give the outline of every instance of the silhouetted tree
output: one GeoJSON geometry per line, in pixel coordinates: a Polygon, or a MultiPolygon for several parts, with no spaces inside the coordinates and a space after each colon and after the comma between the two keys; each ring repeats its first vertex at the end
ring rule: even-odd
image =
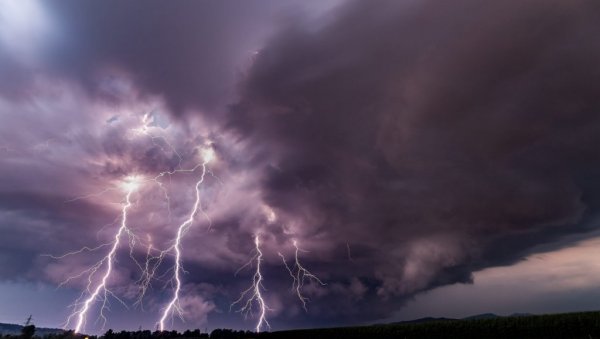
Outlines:
{"type": "Polygon", "coordinates": [[[114,339],[115,337],[114,333],[112,329],[110,329],[103,335],[104,339],[114,339]]]}
{"type": "Polygon", "coordinates": [[[30,315],[27,319],[24,326],[21,330],[21,337],[25,339],[31,339],[35,333],[36,327],[35,329],[35,325],[32,322],[32,315],[30,315]]]}

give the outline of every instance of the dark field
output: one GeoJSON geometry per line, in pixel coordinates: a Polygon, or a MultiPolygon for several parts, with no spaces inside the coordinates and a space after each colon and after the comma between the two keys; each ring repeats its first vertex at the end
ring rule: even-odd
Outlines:
{"type": "MultiPolygon", "coordinates": [[[[405,323],[351,327],[279,331],[273,332],[255,333],[247,331],[236,331],[225,329],[216,329],[209,334],[202,333],[198,330],[181,333],[173,331],[158,332],[144,331],[126,332],[115,332],[111,330],[99,337],[90,336],[90,339],[171,339],[179,338],[244,339],[254,338],[259,339],[329,339],[338,338],[342,339],[385,338],[492,338],[562,338],[580,338],[585,339],[600,338],[600,312],[583,312],[562,314],[501,317],[487,319],[441,320],[419,323],[405,323]]],[[[45,339],[83,338],[83,335],[75,335],[71,332],[41,335],[45,339]]],[[[1,338],[25,338],[21,335],[15,334],[5,335],[1,338]]]]}
{"type": "Polygon", "coordinates": [[[339,338],[349,339],[360,338],[497,338],[600,338],[600,312],[584,312],[580,313],[573,313],[546,315],[539,315],[512,317],[501,317],[490,319],[456,320],[446,320],[415,324],[393,324],[355,327],[285,331],[261,334],[259,338],[290,339],[308,338],[312,339],[339,338]]]}

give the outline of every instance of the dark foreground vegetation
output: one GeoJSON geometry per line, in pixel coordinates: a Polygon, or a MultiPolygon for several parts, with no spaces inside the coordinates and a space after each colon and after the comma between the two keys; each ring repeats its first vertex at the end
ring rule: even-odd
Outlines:
{"type": "Polygon", "coordinates": [[[188,339],[196,338],[225,339],[330,339],[338,338],[342,339],[391,338],[407,339],[418,338],[490,338],[517,338],[521,339],[538,338],[550,339],[554,338],[567,339],[574,338],[589,339],[600,338],[600,312],[582,312],[562,314],[503,317],[488,319],[447,320],[418,323],[406,323],[351,327],[319,329],[295,330],[258,333],[247,331],[237,331],[225,329],[217,329],[208,334],[197,330],[180,333],[175,331],[152,332],[147,330],[130,332],[126,331],[116,332],[110,330],[100,337],[79,335],[69,331],[60,333],[48,334],[39,337],[35,335],[35,328],[30,325],[23,327],[22,333],[17,335],[0,335],[0,339],[29,339],[33,338],[54,339],[188,339]]]}
{"type": "Polygon", "coordinates": [[[493,339],[497,338],[542,339],[561,339],[580,338],[584,339],[600,338],[600,312],[585,312],[551,315],[538,315],[511,317],[501,317],[489,319],[455,320],[448,320],[414,324],[395,324],[325,329],[286,331],[270,333],[264,338],[283,339],[297,339],[302,338],[319,339],[342,338],[346,339],[371,338],[396,338],[400,339],[423,338],[462,338],[493,339]]]}

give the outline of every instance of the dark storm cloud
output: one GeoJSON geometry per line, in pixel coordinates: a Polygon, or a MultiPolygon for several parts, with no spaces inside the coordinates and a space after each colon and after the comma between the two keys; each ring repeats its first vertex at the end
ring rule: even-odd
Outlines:
{"type": "Polygon", "coordinates": [[[60,75],[69,75],[81,83],[97,97],[114,101],[114,84],[106,74],[111,72],[124,73],[132,78],[136,87],[142,94],[163,96],[177,116],[187,109],[213,110],[231,98],[233,85],[265,36],[270,33],[271,23],[292,5],[269,0],[257,2],[235,1],[179,1],[175,2],[153,1],[87,1],[64,1],[45,5],[56,22],[58,33],[54,43],[44,51],[49,67],[60,75]]]}
{"type": "MultiPolygon", "coordinates": [[[[600,5],[593,1],[513,0],[498,2],[373,1],[349,2],[327,17],[312,21],[295,12],[270,40],[280,14],[290,8],[279,1],[66,1],[50,3],[24,2],[43,6],[41,13],[24,6],[7,26],[0,24],[0,170],[0,278],[58,281],[88,268],[104,251],[55,261],[38,255],[43,251],[56,255],[111,239],[123,199],[119,185],[129,174],[152,176],[180,165],[188,169],[201,157],[199,147],[211,142],[217,156],[202,192],[202,202],[213,221],[210,233],[201,217],[184,239],[186,304],[200,319],[229,326],[238,314],[229,312],[229,305],[251,281],[251,269],[232,275],[253,254],[253,237],[259,232],[264,253],[265,297],[273,310],[267,315],[276,328],[357,323],[388,317],[417,292],[457,282],[471,282],[474,269],[513,263],[548,243],[562,245],[594,228],[600,202],[600,158],[597,147],[600,143],[600,64],[600,5]],[[299,240],[301,262],[328,285],[306,284],[309,313],[303,310],[277,252],[293,261],[292,239],[299,240]],[[227,117],[219,113],[226,103],[233,103],[227,117]],[[152,124],[143,126],[143,114],[151,116],[152,124]],[[159,138],[140,132],[145,126],[159,138]],[[84,198],[65,204],[71,198],[92,193],[84,198]],[[97,194],[107,187],[116,188],[105,195],[97,194]]],[[[130,214],[131,228],[142,240],[151,235],[157,247],[170,245],[177,221],[187,218],[195,175],[164,179],[173,200],[168,216],[163,192],[150,184],[137,194],[130,214]]],[[[139,273],[124,247],[119,254],[119,269],[113,285],[130,300],[139,273]]],[[[169,295],[155,286],[148,295],[149,308],[157,314],[169,295]]],[[[321,5],[293,2],[308,11],[321,5]]],[[[144,258],[145,248],[138,247],[133,255],[144,258]]]]}
{"type": "Polygon", "coordinates": [[[88,224],[102,224],[110,221],[112,217],[104,207],[81,201],[67,202],[70,197],[53,194],[46,194],[38,192],[20,192],[0,192],[0,215],[2,219],[0,226],[0,246],[3,250],[0,259],[2,266],[0,273],[0,280],[20,280],[24,278],[38,280],[36,263],[40,258],[40,254],[46,254],[66,246],[83,246],[87,243],[95,241],[94,234],[89,232],[88,224]],[[68,245],[64,242],[68,238],[68,245]]]}
{"type": "MultiPolygon", "coordinates": [[[[595,227],[587,221],[598,214],[600,187],[595,178],[600,172],[600,98],[598,92],[600,44],[595,37],[600,30],[600,6],[595,1],[505,1],[499,2],[367,1],[353,3],[339,11],[337,20],[317,31],[291,24],[261,50],[242,85],[240,101],[232,107],[230,125],[242,138],[256,145],[256,164],[265,168],[262,186],[265,201],[291,220],[304,220],[304,240],[330,244],[331,252],[338,256],[347,243],[370,255],[353,254],[354,260],[330,265],[330,274],[347,277],[350,272],[377,280],[370,285],[384,299],[394,296],[401,298],[436,285],[469,280],[472,269],[515,262],[537,245],[595,227]]],[[[370,310],[379,308],[371,299],[370,310]]]]}

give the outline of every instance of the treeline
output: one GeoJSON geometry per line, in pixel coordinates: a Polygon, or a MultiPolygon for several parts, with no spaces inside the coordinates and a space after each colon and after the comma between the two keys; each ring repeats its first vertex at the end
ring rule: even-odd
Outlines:
{"type": "MultiPolygon", "coordinates": [[[[459,320],[451,320],[413,324],[408,323],[321,329],[294,330],[258,333],[225,329],[216,329],[209,334],[196,330],[180,333],[176,331],[128,331],[114,332],[110,330],[100,337],[75,334],[71,331],[58,334],[45,335],[37,338],[48,339],[186,339],[198,338],[217,339],[358,339],[391,339],[401,338],[410,339],[459,338],[463,339],[476,338],[498,339],[503,338],[538,339],[600,339],[600,312],[583,312],[577,313],[532,316],[502,317],[487,319],[459,320]]],[[[31,339],[31,326],[27,332],[20,335],[12,335],[0,336],[0,339],[31,339]]]]}
{"type": "Polygon", "coordinates": [[[77,334],[72,331],[64,331],[60,333],[47,334],[40,336],[35,334],[35,325],[24,326],[21,334],[10,334],[2,335],[0,332],[0,339],[193,339],[202,338],[211,339],[236,339],[257,338],[257,334],[250,331],[239,331],[228,329],[217,329],[209,333],[202,333],[199,329],[191,330],[187,330],[183,332],[173,331],[153,331],[148,330],[132,331],[125,331],[115,332],[111,329],[101,336],[97,336],[81,334],[77,334]]]}
{"type": "Polygon", "coordinates": [[[431,338],[490,339],[503,339],[508,338],[531,339],[595,339],[600,338],[600,312],[583,312],[577,313],[532,316],[502,317],[487,319],[459,320],[451,320],[414,324],[393,324],[340,328],[282,331],[265,334],[264,338],[273,339],[299,339],[303,338],[318,339],[363,339],[367,338],[386,339],[396,339],[400,338],[411,339],[431,338]]]}

